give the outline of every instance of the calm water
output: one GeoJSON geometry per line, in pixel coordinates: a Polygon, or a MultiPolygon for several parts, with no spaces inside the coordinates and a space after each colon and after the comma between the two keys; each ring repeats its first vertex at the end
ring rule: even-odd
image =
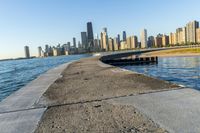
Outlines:
{"type": "Polygon", "coordinates": [[[144,65],[126,66],[120,66],[123,68],[141,73],[154,77],[165,80],[169,81],[189,87],[194,88],[200,90],[200,56],[191,57],[187,56],[189,57],[169,57],[159,58],[159,61],[157,65],[144,65]]]}
{"type": "Polygon", "coordinates": [[[52,68],[64,63],[68,62],[82,58],[92,56],[90,55],[71,55],[69,56],[52,57],[46,58],[38,58],[26,60],[22,60],[6,61],[0,61],[0,101],[6,97],[10,95],[10,94],[26,85],[29,82],[33,80],[39,76],[41,74],[52,68]]]}

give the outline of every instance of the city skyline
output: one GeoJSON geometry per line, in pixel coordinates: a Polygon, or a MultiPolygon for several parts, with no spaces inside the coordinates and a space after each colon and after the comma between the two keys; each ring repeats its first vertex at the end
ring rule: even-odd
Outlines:
{"type": "Polygon", "coordinates": [[[80,32],[86,31],[85,26],[87,22],[93,22],[93,30],[94,36],[97,32],[99,37],[103,27],[107,27],[109,36],[114,37],[120,34],[122,40],[122,32],[126,31],[127,35],[135,35],[140,36],[140,31],[145,28],[148,32],[148,36],[155,36],[159,33],[168,34],[176,31],[176,28],[185,26],[189,21],[200,20],[198,13],[200,9],[197,8],[200,2],[196,0],[191,1],[183,0],[161,2],[157,0],[154,6],[154,2],[136,1],[136,2],[128,0],[125,2],[121,0],[115,1],[112,0],[108,2],[104,1],[99,2],[97,8],[102,12],[94,10],[94,6],[90,9],[85,9],[89,6],[97,4],[90,0],[82,2],[80,0],[70,1],[69,2],[63,1],[56,3],[52,1],[49,2],[45,1],[39,4],[39,1],[26,2],[22,0],[17,3],[13,1],[4,2],[0,2],[0,17],[2,21],[0,23],[0,44],[1,48],[0,53],[0,58],[24,57],[23,47],[27,45],[30,46],[31,55],[37,55],[37,47],[47,44],[51,45],[55,45],[59,43],[64,44],[70,41],[72,45],[72,38],[76,36],[76,45],[81,39],[80,32]],[[194,7],[189,11],[182,11],[187,7],[194,7]],[[110,6],[114,9],[121,9],[112,11],[107,10],[110,6]],[[54,3],[56,8],[51,12],[53,5],[54,3]],[[141,11],[141,7],[146,8],[145,11],[141,11]],[[80,11],[70,12],[72,9],[80,11]],[[169,4],[173,1],[173,5],[169,4]],[[157,9],[153,7],[158,6],[157,9]],[[165,8],[162,8],[164,4],[165,8]],[[99,7],[102,7],[101,11],[99,7]]]}

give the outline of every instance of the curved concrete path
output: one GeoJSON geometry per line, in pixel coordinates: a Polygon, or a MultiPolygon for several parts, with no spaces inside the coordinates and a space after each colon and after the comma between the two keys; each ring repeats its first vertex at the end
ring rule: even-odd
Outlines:
{"type": "Polygon", "coordinates": [[[46,109],[46,107],[39,106],[37,103],[44,92],[48,89],[50,85],[56,81],[60,76],[61,78],[61,74],[66,68],[70,63],[66,63],[50,70],[45,73],[41,75],[36,79],[31,82],[27,85],[9,96],[0,103],[0,132],[3,133],[30,133],[34,132],[37,127],[38,123],[46,109]]]}

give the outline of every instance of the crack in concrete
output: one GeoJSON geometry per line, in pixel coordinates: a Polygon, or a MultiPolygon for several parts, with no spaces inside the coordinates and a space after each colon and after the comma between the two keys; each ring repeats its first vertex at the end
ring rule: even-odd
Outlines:
{"type": "Polygon", "coordinates": [[[45,105],[41,105],[37,106],[37,105],[34,107],[24,109],[14,110],[2,112],[0,112],[0,114],[4,114],[9,113],[19,112],[31,110],[45,108],[49,109],[50,108],[54,107],[67,106],[81,104],[91,103],[96,102],[100,102],[114,99],[126,97],[135,96],[147,94],[156,93],[170,91],[184,89],[188,88],[186,87],[178,87],[180,88],[170,89],[166,89],[158,90],[147,92],[143,92],[135,94],[124,95],[118,96],[110,97],[99,99],[90,100],[75,102],[69,103],[57,104],[45,105]]]}

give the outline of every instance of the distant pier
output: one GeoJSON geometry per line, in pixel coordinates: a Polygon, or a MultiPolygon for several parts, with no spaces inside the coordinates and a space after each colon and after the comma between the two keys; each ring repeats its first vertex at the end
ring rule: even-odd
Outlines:
{"type": "Polygon", "coordinates": [[[157,56],[153,57],[142,57],[134,56],[131,56],[127,57],[112,59],[105,59],[100,61],[104,61],[102,62],[112,65],[117,65],[115,66],[124,65],[135,65],[150,64],[157,64],[158,62],[158,58],[157,56]]]}

